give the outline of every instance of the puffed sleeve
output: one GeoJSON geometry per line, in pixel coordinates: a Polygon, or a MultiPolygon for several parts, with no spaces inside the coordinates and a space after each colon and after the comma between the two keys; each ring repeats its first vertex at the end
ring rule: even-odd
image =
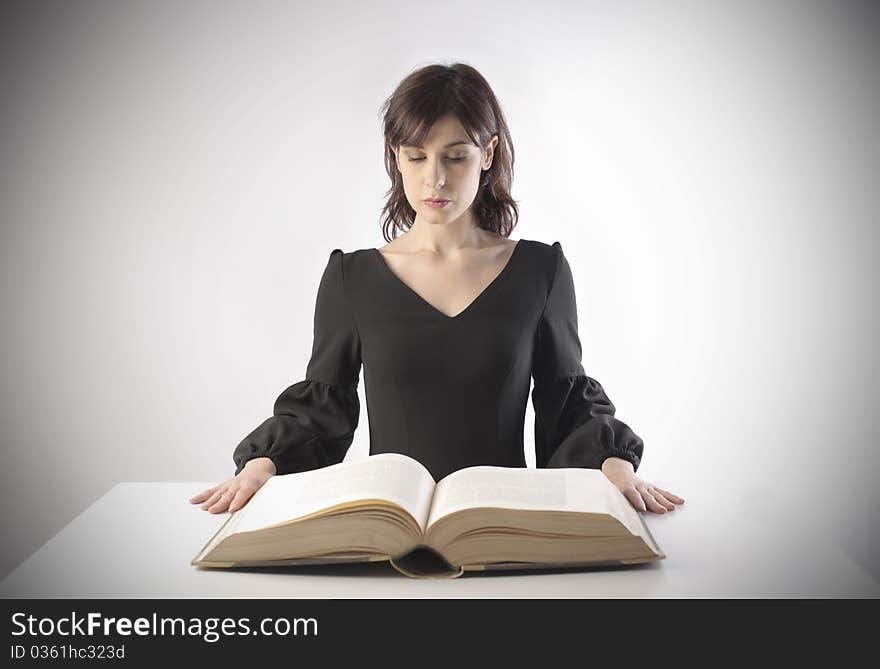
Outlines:
{"type": "Polygon", "coordinates": [[[350,446],[358,423],[360,404],[357,390],[361,365],[360,340],[346,296],[343,272],[343,252],[339,249],[333,249],[319,284],[314,314],[312,351],[304,379],[286,388],[275,401],[273,414],[243,439],[234,450],[233,458],[237,475],[249,460],[259,457],[269,457],[275,465],[278,475],[311,470],[341,462],[350,446]]]}
{"type": "Polygon", "coordinates": [[[625,423],[614,417],[615,408],[598,381],[586,375],[582,366],[582,351],[578,333],[576,300],[572,272],[559,242],[554,242],[555,271],[545,306],[536,332],[533,365],[534,386],[532,396],[535,415],[535,434],[536,466],[540,468],[582,467],[599,469],[606,458],[612,456],[628,460],[637,471],[642,455],[644,442],[625,423]]]}

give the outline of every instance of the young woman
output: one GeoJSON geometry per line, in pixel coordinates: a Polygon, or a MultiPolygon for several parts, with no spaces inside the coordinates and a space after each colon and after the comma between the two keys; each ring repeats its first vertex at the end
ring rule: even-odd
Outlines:
{"type": "Polygon", "coordinates": [[[560,244],[509,238],[519,213],[510,193],[514,152],[504,115],[487,81],[468,64],[430,65],[407,76],[384,105],[385,164],[392,181],[383,221],[384,247],[331,252],[319,286],[315,309],[313,349],[304,380],[285,389],[275,402],[273,414],[234,448],[235,476],[190,499],[213,514],[240,509],[271,476],[309,470],[341,462],[353,440],[360,409],[357,387],[363,365],[369,419],[370,453],[401,452],[419,460],[437,481],[460,468],[479,465],[525,467],[522,427],[532,378],[536,467],[583,467],[601,469],[637,510],[666,513],[685,500],[636,476],[644,442],[621,420],[599,382],[585,374],[582,364],[572,272],[560,244]]]}

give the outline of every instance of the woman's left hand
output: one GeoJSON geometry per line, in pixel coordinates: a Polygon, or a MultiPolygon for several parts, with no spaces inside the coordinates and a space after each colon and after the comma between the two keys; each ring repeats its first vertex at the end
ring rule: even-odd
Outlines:
{"type": "Polygon", "coordinates": [[[649,510],[656,513],[662,514],[675,509],[675,504],[683,504],[684,500],[677,495],[648,483],[635,475],[632,463],[621,458],[611,457],[605,459],[601,467],[603,473],[624,495],[637,511],[649,510]]]}

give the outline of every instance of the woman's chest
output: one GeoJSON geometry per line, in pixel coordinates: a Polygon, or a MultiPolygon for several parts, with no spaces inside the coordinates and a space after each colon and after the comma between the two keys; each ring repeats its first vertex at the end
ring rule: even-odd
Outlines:
{"type": "Polygon", "coordinates": [[[377,272],[368,272],[347,284],[361,347],[361,359],[373,374],[380,374],[398,382],[414,377],[435,378],[451,375],[463,382],[505,373],[516,360],[531,359],[534,337],[547,294],[540,284],[525,274],[508,273],[490,284],[454,316],[449,316],[411,289],[377,272]]]}
{"type": "Polygon", "coordinates": [[[428,307],[442,316],[453,319],[462,314],[482,298],[483,294],[491,291],[496,283],[503,281],[518,249],[517,244],[513,243],[490,256],[478,255],[467,256],[459,261],[429,261],[411,254],[388,254],[376,249],[371,249],[376,260],[377,272],[384,275],[390,285],[416,297],[428,307]]]}

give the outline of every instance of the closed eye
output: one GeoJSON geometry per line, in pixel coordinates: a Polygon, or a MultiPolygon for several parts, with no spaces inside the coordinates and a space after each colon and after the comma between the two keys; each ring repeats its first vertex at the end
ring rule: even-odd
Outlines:
{"type": "MultiPolygon", "coordinates": [[[[447,160],[456,161],[460,161],[465,159],[465,157],[448,157],[447,160]]],[[[424,156],[421,158],[408,158],[409,163],[410,162],[415,162],[425,160],[424,156]]]]}

